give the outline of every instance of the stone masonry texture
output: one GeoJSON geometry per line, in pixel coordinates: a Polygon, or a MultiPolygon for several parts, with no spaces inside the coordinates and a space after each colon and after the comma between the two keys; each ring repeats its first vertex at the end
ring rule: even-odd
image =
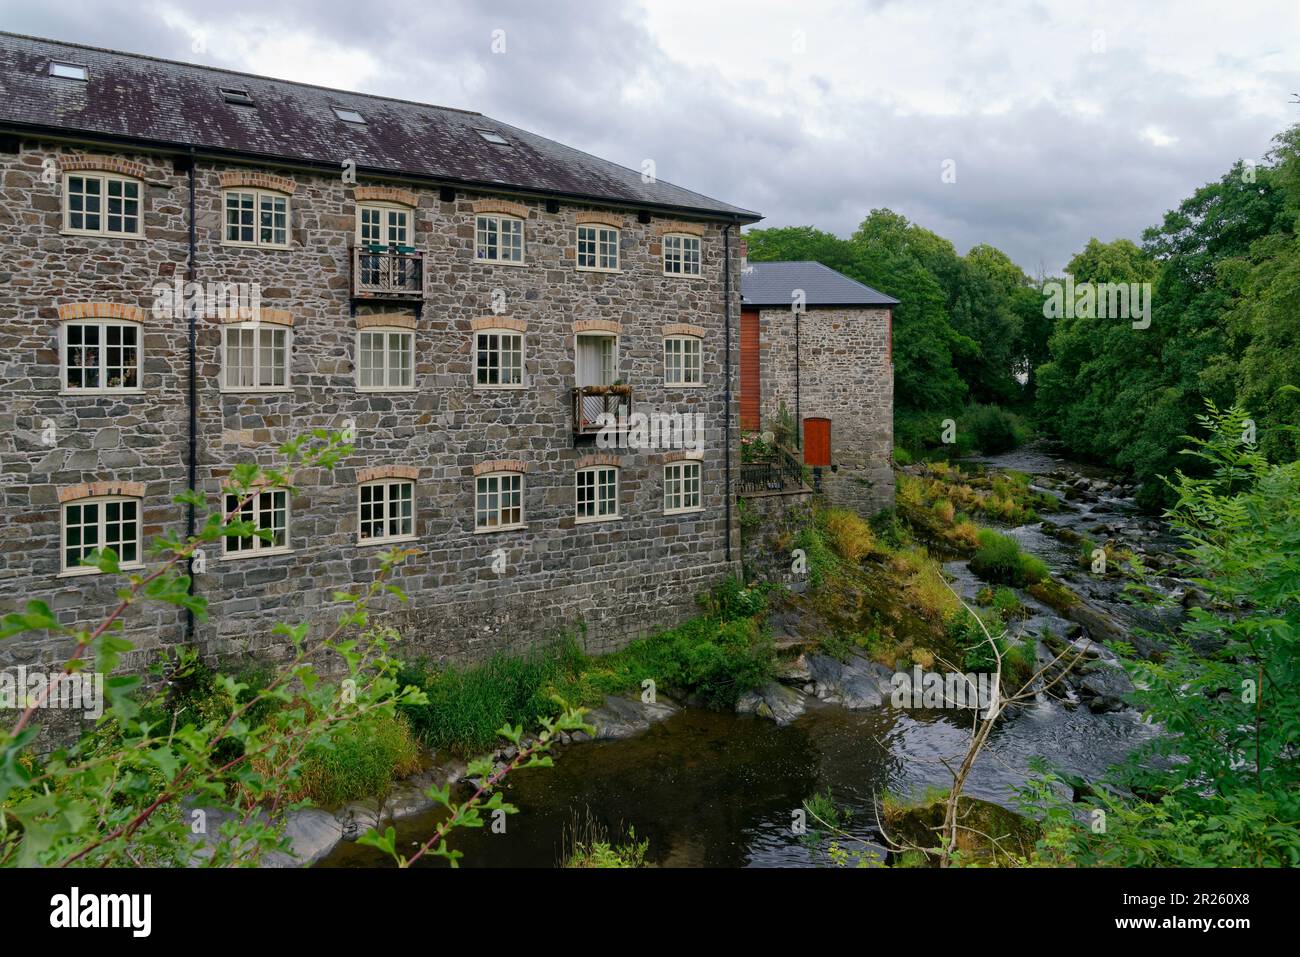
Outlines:
{"type": "MultiPolygon", "coordinates": [[[[799,318],[798,339],[798,407],[801,418],[822,417],[831,419],[831,460],[835,470],[823,469],[822,490],[829,503],[858,510],[865,514],[894,505],[894,479],[890,463],[893,444],[893,373],[889,342],[890,311],[886,308],[820,307],[807,309],[799,318]]],[[[764,308],[759,313],[761,417],[764,428],[778,415],[782,402],[793,417],[796,409],[796,316],[790,308],[764,308]]]]}
{"type": "MultiPolygon", "coordinates": [[[[195,626],[194,640],[212,661],[282,657],[288,642],[272,633],[274,623],[308,621],[317,640],[338,619],[332,593],[372,581],[386,546],[357,544],[359,478],[414,474],[417,555],[398,568],[394,580],[410,598],[380,609],[401,632],[403,656],[467,662],[574,631],[592,652],[605,652],[692,614],[697,593],[740,569],[739,528],[733,517],[731,562],[727,558],[724,468],[728,454],[723,425],[737,410],[725,406],[723,226],[716,222],[686,224],[702,236],[702,277],[664,276],[660,258],[664,216],[639,224],[635,211],[563,204],[555,214],[531,198],[459,190],[453,202],[422,184],[363,182],[281,168],[200,162],[195,169],[196,281],[258,283],[264,310],[293,329],[290,388],[282,392],[230,393],[220,389],[221,320],[206,316],[198,322],[198,489],[215,509],[225,477],[238,462],[278,463],[278,445],[311,429],[355,429],[355,452],[332,471],[301,475],[290,503],[289,552],[228,559],[212,548],[195,586],[209,601],[209,617],[195,626]],[[599,450],[573,437],[571,395],[575,373],[575,323],[586,319],[618,324],[617,377],[633,389],[634,411],[697,412],[705,416],[701,512],[663,515],[662,450],[599,450]],[[358,190],[374,199],[416,201],[413,244],[425,257],[425,300],[419,317],[409,303],[350,305],[349,254],[356,232],[358,190]],[[289,249],[222,245],[222,180],[291,190],[289,249]],[[377,313],[401,314],[392,324],[415,328],[415,389],[367,394],[356,388],[357,330],[377,313]],[[476,390],[473,379],[473,323],[494,315],[494,300],[511,327],[525,329],[525,389],[476,390]],[[524,464],[526,529],[485,533],[474,530],[474,470],[491,459],[524,464]],[[526,214],[523,266],[474,261],[474,203],[486,199],[520,206],[526,214]],[[575,464],[597,452],[618,456],[620,518],[591,524],[575,523],[575,464]],[[575,270],[575,223],[592,212],[620,224],[621,273],[575,270]],[[703,387],[664,387],[663,329],[684,323],[703,330],[703,387]],[[503,551],[505,572],[492,570],[503,551]]],[[[186,277],[189,178],[167,156],[23,140],[16,152],[0,153],[0,614],[41,598],[70,626],[99,622],[122,582],[103,575],[60,576],[60,490],[103,482],[142,488],[143,541],[184,530],[184,508],[171,500],[187,488],[187,319],[154,315],[154,285],[186,277]],[[59,310],[80,303],[109,303],[143,311],[144,387],[134,394],[76,395],[60,391],[59,310]],[[66,235],[61,232],[61,176],[42,175],[67,164],[103,168],[103,156],[142,179],[143,239],[66,235]]],[[[139,669],[162,649],[186,641],[184,614],[147,603],[128,612],[126,634],[137,646],[123,666],[139,669]]],[[[805,412],[836,401],[864,402],[888,386],[874,368],[839,378],[818,396],[805,384],[805,412]]],[[[888,451],[888,427],[875,423],[860,436],[837,436],[846,465],[872,479],[867,457],[888,451]]],[[[44,637],[0,643],[0,666],[61,661],[68,645],[44,637]]],[[[824,320],[827,347],[850,348],[883,328],[858,316],[824,320]]],[[[732,373],[738,368],[739,262],[732,230],[732,373]]]]}

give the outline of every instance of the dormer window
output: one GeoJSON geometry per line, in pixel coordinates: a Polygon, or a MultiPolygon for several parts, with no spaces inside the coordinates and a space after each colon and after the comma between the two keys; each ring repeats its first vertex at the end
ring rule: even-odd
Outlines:
{"type": "Polygon", "coordinates": [[[360,113],[354,110],[334,107],[333,111],[338,119],[348,123],[364,125],[366,122],[360,113]]]}
{"type": "Polygon", "coordinates": [[[66,62],[52,61],[49,66],[49,76],[54,77],[84,82],[88,81],[88,70],[85,66],[66,62]]]}

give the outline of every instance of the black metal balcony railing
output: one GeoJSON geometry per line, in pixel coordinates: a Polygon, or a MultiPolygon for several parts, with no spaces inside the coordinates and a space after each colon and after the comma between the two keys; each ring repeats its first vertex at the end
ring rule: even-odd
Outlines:
{"type": "Polygon", "coordinates": [[[739,494],[753,494],[797,490],[804,487],[802,466],[792,457],[783,454],[772,458],[741,463],[738,487],[739,494]]]}
{"type": "Polygon", "coordinates": [[[421,299],[423,295],[423,253],[403,247],[389,248],[366,246],[353,247],[351,264],[352,294],[355,299],[421,299]]]}
{"type": "Polygon", "coordinates": [[[625,420],[631,413],[632,397],[630,388],[622,386],[602,386],[578,386],[573,391],[573,412],[574,432],[579,435],[594,434],[603,427],[602,418],[606,413],[613,417],[612,426],[618,429],[620,412],[625,420]]]}

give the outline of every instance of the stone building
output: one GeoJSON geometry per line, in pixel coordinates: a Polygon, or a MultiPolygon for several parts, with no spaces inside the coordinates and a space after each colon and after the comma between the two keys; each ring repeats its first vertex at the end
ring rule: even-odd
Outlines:
{"type": "MultiPolygon", "coordinates": [[[[210,656],[281,655],[273,622],[334,623],[333,591],[372,580],[386,547],[404,542],[420,552],[395,575],[410,602],[389,607],[412,655],[469,660],[576,629],[591,650],[608,650],[690,614],[697,593],[740,567],[730,481],[737,462],[731,387],[739,346],[739,228],[759,216],[477,114],[0,33],[0,600],[0,613],[39,597],[68,624],[99,621],[121,582],[78,564],[94,545],[113,545],[125,563],[147,562],[146,544],[160,533],[185,534],[186,510],[172,499],[192,486],[218,507],[225,477],[237,462],[276,463],[278,445],[311,429],[352,430],[355,452],[333,471],[300,476],[295,493],[263,492],[250,514],[270,539],[227,539],[195,574],[195,589],[210,601],[207,622],[146,605],[127,615],[137,668],[161,646],[193,640],[210,656]],[[603,411],[702,415],[703,437],[691,447],[603,448],[594,434],[603,411]],[[201,310],[168,303],[174,289],[208,295],[201,310]]],[[[55,661],[63,650],[46,641],[0,643],[0,665],[55,661]]]]}
{"type": "Polygon", "coordinates": [[[894,481],[890,464],[893,444],[892,308],[899,302],[818,262],[747,262],[742,275],[742,310],[740,322],[740,429],[752,431],[769,428],[784,407],[795,423],[795,442],[806,464],[815,466],[820,489],[830,502],[868,513],[893,505],[894,481]]]}

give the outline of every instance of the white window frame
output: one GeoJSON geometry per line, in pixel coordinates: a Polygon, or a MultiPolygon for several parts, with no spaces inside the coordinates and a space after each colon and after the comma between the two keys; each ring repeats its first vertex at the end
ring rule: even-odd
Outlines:
{"type": "MultiPolygon", "coordinates": [[[[62,203],[62,233],[70,235],[95,236],[114,238],[144,239],[144,216],[145,184],[135,177],[92,170],[65,171],[63,178],[62,203]],[[73,210],[71,181],[75,178],[85,181],[94,180],[99,183],[99,210],[100,224],[98,228],[74,227],[72,221],[73,212],[80,212],[82,216],[88,215],[84,208],[80,211],[73,210]],[[109,191],[111,183],[121,184],[122,197],[117,197],[125,204],[126,187],[132,184],[136,190],[136,227],[134,231],[108,229],[110,215],[126,218],[125,205],[120,213],[114,215],[109,208],[109,191]]],[[[86,192],[78,192],[77,195],[86,196],[86,192]]]]}
{"type": "Polygon", "coordinates": [[[699,460],[687,459],[665,464],[663,480],[664,514],[668,515],[698,512],[703,510],[702,464],[699,460]],[[686,490],[692,480],[695,486],[695,504],[688,505],[686,490]],[[670,490],[675,488],[677,492],[676,496],[672,495],[670,490]],[[675,505],[671,504],[675,499],[683,504],[675,505]]]}
{"type": "Polygon", "coordinates": [[[674,334],[664,338],[664,379],[666,387],[681,388],[697,388],[703,386],[703,340],[698,336],[682,334],[674,334]],[[677,354],[680,359],[678,371],[680,375],[676,378],[670,377],[674,367],[670,362],[670,344],[680,343],[680,350],[677,354]],[[691,351],[695,353],[694,380],[685,375],[689,370],[688,356],[691,351]]]}
{"type": "MultiPolygon", "coordinates": [[[[271,530],[275,530],[274,519],[276,511],[284,512],[283,544],[273,544],[255,534],[245,537],[222,535],[223,559],[231,560],[287,553],[291,551],[290,539],[291,517],[291,503],[288,490],[284,488],[259,489],[244,507],[251,510],[254,523],[258,530],[263,530],[261,519],[269,513],[272,520],[271,530]],[[282,505],[277,508],[276,501],[277,497],[282,500],[282,505]],[[262,501],[269,496],[269,504],[262,501]],[[230,546],[232,539],[235,543],[234,549],[230,546]]],[[[223,515],[229,513],[242,497],[226,491],[223,495],[223,515]]],[[[247,517],[240,514],[235,520],[247,517]]]]}
{"type": "MultiPolygon", "coordinates": [[[[233,187],[222,189],[221,212],[221,244],[225,246],[252,248],[287,249],[291,246],[292,211],[291,198],[288,194],[276,190],[247,187],[233,187]],[[229,198],[234,195],[251,195],[253,199],[252,240],[230,239],[228,233],[230,227],[229,216],[229,198]],[[261,236],[262,231],[261,218],[263,200],[284,201],[284,242],[262,241],[261,236]]],[[[273,221],[271,228],[273,238],[277,229],[273,221]]],[[[241,232],[245,228],[242,221],[237,225],[241,232]]],[[[240,213],[243,209],[241,200],[240,213]]],[[[272,205],[273,216],[275,211],[272,205]]]]}
{"type": "MultiPolygon", "coordinates": [[[[107,530],[110,523],[107,517],[108,505],[128,503],[135,508],[135,537],[133,543],[135,547],[135,558],[130,560],[123,559],[122,541],[118,541],[117,553],[120,567],[124,569],[137,569],[143,567],[142,553],[143,503],[137,496],[89,496],[66,501],[60,505],[60,577],[102,573],[96,566],[80,564],[80,560],[93,551],[107,547],[107,530]],[[82,507],[93,504],[98,508],[95,525],[97,539],[93,548],[83,551],[76,564],[69,565],[67,561],[69,548],[68,535],[68,510],[73,507],[82,507]]],[[[83,520],[76,524],[81,528],[89,527],[83,520]]],[[[84,550],[84,542],[74,547],[84,550]]],[[[117,524],[122,524],[120,517],[117,524]]]]}
{"type": "Polygon", "coordinates": [[[279,393],[292,391],[292,361],[293,331],[291,327],[261,322],[226,323],[222,328],[220,381],[220,391],[231,393],[279,393]],[[253,360],[252,369],[255,383],[251,385],[230,385],[228,376],[233,367],[231,362],[230,333],[236,330],[270,331],[273,337],[278,333],[284,333],[284,381],[282,385],[264,385],[260,383],[261,376],[263,347],[260,334],[255,336],[252,348],[253,360]]]}
{"type": "Polygon", "coordinates": [[[356,341],[355,378],[357,391],[366,393],[415,391],[415,331],[407,328],[388,326],[373,326],[357,330],[356,341]],[[366,337],[383,336],[383,344],[379,352],[382,357],[382,365],[379,371],[384,379],[383,384],[363,385],[363,362],[367,351],[363,347],[366,337]],[[401,336],[405,342],[406,368],[402,369],[392,364],[392,336],[401,336]],[[392,383],[395,372],[404,372],[407,384],[392,383]]]}
{"type": "Polygon", "coordinates": [[[144,324],[135,321],[92,317],[60,323],[59,335],[60,367],[60,393],[66,395],[134,394],[143,393],[144,355],[144,324]],[[98,377],[100,385],[93,387],[74,387],[69,384],[69,330],[73,327],[83,328],[92,326],[99,328],[99,341],[96,347],[98,354],[98,377]],[[132,328],[136,335],[136,386],[107,386],[108,353],[107,334],[108,328],[132,328]]]}
{"type": "Polygon", "coordinates": [[[357,544],[363,546],[411,541],[416,540],[416,492],[415,483],[412,479],[384,478],[365,482],[358,485],[357,502],[357,544]],[[371,509],[370,525],[379,522],[383,530],[381,535],[365,535],[364,530],[367,526],[367,520],[364,516],[366,490],[371,490],[369,505],[371,509]],[[390,531],[393,521],[403,525],[409,522],[409,531],[390,531]],[[399,508],[404,504],[409,505],[409,515],[402,515],[399,508]],[[382,495],[377,501],[372,490],[383,487],[382,495]],[[408,493],[402,497],[400,490],[404,490],[408,493]],[[398,495],[394,495],[395,489],[400,491],[398,495]],[[380,517],[375,517],[378,508],[380,517]]]}
{"type": "Polygon", "coordinates": [[[526,488],[524,473],[515,471],[502,471],[475,476],[474,489],[474,533],[487,533],[526,528],[525,498],[526,488]],[[518,520],[508,523],[500,521],[505,510],[502,505],[502,487],[504,480],[510,480],[509,485],[518,487],[509,489],[511,495],[518,493],[518,520]],[[480,501],[482,496],[495,496],[495,506],[485,509],[480,507],[480,501]],[[484,524],[483,520],[485,512],[495,514],[495,524],[484,524]]]}
{"type": "Polygon", "coordinates": [[[474,246],[475,250],[474,261],[510,265],[525,265],[526,241],[523,218],[507,214],[482,213],[475,216],[474,246]],[[507,258],[502,256],[502,225],[506,222],[518,224],[519,244],[517,258],[507,258]],[[486,244],[480,243],[480,234],[493,236],[496,240],[494,256],[483,255],[487,248],[486,244]]]}
{"type": "Polygon", "coordinates": [[[358,204],[356,218],[356,242],[359,247],[376,246],[387,248],[393,245],[408,247],[414,247],[414,222],[413,209],[403,204],[379,202],[366,202],[358,204]],[[383,237],[382,241],[365,239],[365,216],[367,212],[379,213],[378,229],[383,237]],[[395,227],[399,229],[404,238],[400,240],[392,238],[395,227]],[[394,224],[394,214],[400,214],[401,224],[394,224]]]}
{"type": "Polygon", "coordinates": [[[703,244],[701,237],[685,233],[666,233],[662,238],[663,275],[686,278],[702,278],[703,244]],[[694,270],[689,270],[685,267],[692,262],[689,254],[693,247],[694,254],[693,259],[694,270]],[[670,263],[677,262],[679,268],[670,270],[670,263]]]}
{"type": "Polygon", "coordinates": [[[622,517],[620,507],[621,479],[619,466],[597,465],[579,468],[575,475],[575,524],[587,524],[620,519],[622,517]],[[607,487],[612,484],[612,511],[601,511],[611,500],[601,496],[602,486],[607,487]],[[591,510],[591,514],[583,515],[584,491],[590,490],[587,503],[591,510]],[[607,476],[612,476],[612,483],[606,482],[607,476]]]}
{"type": "Polygon", "coordinates": [[[577,270],[591,272],[621,272],[621,232],[618,228],[599,223],[582,223],[577,225],[575,241],[575,262],[577,270]],[[583,265],[583,248],[584,242],[592,244],[595,265],[583,265]],[[606,258],[607,249],[612,249],[612,265],[602,265],[606,258]],[[583,235],[584,230],[593,231],[594,235],[584,240],[583,235]]]}
{"type": "Polygon", "coordinates": [[[475,330],[473,340],[473,387],[478,390],[518,390],[526,387],[524,377],[526,354],[526,334],[520,331],[502,328],[475,330]],[[495,356],[497,363],[495,367],[499,380],[506,369],[505,358],[518,352],[518,382],[479,382],[480,358],[485,355],[489,357],[489,365],[485,368],[491,372],[490,357],[495,356]],[[518,349],[506,348],[503,340],[508,337],[518,339],[518,349]],[[485,344],[484,340],[495,336],[497,340],[495,348],[485,344]]]}

